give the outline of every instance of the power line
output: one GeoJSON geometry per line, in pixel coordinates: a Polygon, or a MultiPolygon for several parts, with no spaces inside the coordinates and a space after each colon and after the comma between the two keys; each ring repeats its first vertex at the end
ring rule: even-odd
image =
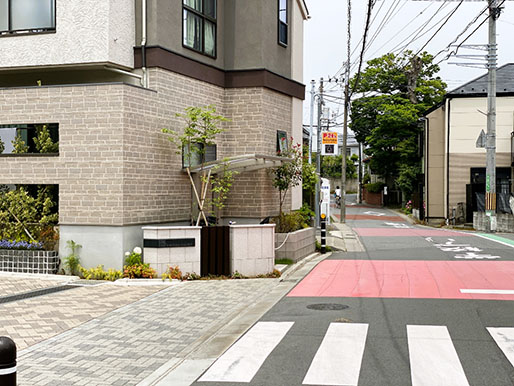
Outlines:
{"type": "Polygon", "coordinates": [[[448,14],[444,16],[437,22],[425,32],[423,32],[425,28],[429,25],[433,18],[448,5],[447,1],[438,8],[434,14],[431,19],[430,19],[425,22],[408,36],[391,49],[390,52],[397,52],[402,53],[407,47],[415,41],[429,32],[439,24],[448,14]],[[405,41],[410,40],[406,45],[401,46],[405,41]]]}
{"type": "MultiPolygon", "coordinates": [[[[423,9],[420,13],[410,20],[410,22],[405,25],[404,26],[404,27],[395,34],[396,36],[400,34],[402,32],[412,23],[420,16],[430,7],[435,3],[433,2],[431,2],[427,7],[423,9]]],[[[373,57],[375,55],[391,41],[388,41],[381,46],[369,56],[373,57]]]]}
{"type": "MultiPolygon", "coordinates": [[[[368,0],[368,5],[366,21],[363,38],[361,54],[360,55],[358,70],[356,75],[354,89],[357,89],[358,83],[359,83],[362,65],[364,53],[366,45],[366,40],[369,29],[371,13],[374,5],[374,0],[368,0]]],[[[350,96],[350,98],[354,91],[355,90],[351,90],[350,96]]]]}
{"type": "Polygon", "coordinates": [[[455,13],[460,6],[462,5],[463,1],[463,0],[460,1],[460,2],[455,8],[452,12],[443,23],[430,38],[416,53],[414,56],[417,56],[430,42],[441,30],[451,18],[455,13]]]}
{"type": "MultiPolygon", "coordinates": [[[[434,59],[435,58],[444,52],[448,51],[451,46],[456,43],[456,42],[483,14],[488,10],[488,6],[487,6],[469,23],[445,48],[441,50],[436,54],[434,55],[434,59]]],[[[451,55],[451,53],[443,60],[443,61],[448,59],[451,55]]]]}

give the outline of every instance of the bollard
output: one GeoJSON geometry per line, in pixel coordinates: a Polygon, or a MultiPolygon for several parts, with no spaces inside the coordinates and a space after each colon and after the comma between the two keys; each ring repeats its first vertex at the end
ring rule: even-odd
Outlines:
{"type": "Polygon", "coordinates": [[[326,253],[326,216],[325,214],[321,214],[321,253],[324,254],[326,253]]]}
{"type": "Polygon", "coordinates": [[[13,340],[8,337],[2,336],[0,339],[0,385],[5,386],[16,386],[16,346],[13,340]]]}

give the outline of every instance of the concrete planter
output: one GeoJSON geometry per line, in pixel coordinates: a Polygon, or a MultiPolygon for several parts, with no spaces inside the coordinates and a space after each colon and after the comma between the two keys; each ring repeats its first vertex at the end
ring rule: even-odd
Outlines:
{"type": "Polygon", "coordinates": [[[310,228],[303,229],[290,233],[279,233],[275,234],[275,249],[284,244],[281,248],[275,251],[276,259],[287,258],[296,262],[307,256],[315,251],[315,228],[310,228]],[[287,236],[287,241],[284,243],[284,242],[287,236]]]}
{"type": "Polygon", "coordinates": [[[256,276],[273,272],[275,255],[274,246],[274,236],[275,224],[265,224],[261,225],[230,225],[230,267],[232,274],[236,271],[246,276],[256,276]]]}
{"type": "MultiPolygon", "coordinates": [[[[502,213],[497,213],[497,226],[496,231],[501,232],[514,233],[514,217],[512,214],[502,213]]],[[[485,212],[473,212],[473,226],[476,230],[481,231],[486,231],[488,222],[485,212]]]]}
{"type": "Polygon", "coordinates": [[[60,263],[58,252],[54,251],[14,250],[0,249],[0,271],[24,273],[49,274],[57,274],[60,263]]]}

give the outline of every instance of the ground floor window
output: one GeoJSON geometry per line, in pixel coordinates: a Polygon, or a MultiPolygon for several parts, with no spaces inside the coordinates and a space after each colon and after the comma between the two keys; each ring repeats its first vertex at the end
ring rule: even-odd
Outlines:
{"type": "Polygon", "coordinates": [[[40,153],[57,154],[59,151],[59,127],[58,123],[43,123],[39,124],[4,124],[0,125],[0,154],[29,154],[40,153]]]}
{"type": "Polygon", "coordinates": [[[58,237],[56,226],[58,222],[59,212],[58,204],[59,200],[59,185],[11,184],[13,185],[0,184],[0,248],[5,247],[16,249],[41,249],[52,250],[57,246],[58,237]]]}

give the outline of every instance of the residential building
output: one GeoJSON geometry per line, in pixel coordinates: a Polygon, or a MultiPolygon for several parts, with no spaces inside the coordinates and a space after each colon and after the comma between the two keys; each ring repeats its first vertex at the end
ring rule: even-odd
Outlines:
{"type": "MultiPolygon", "coordinates": [[[[66,241],[73,240],[82,245],[81,258],[86,268],[103,263],[105,267],[122,268],[124,251],[142,244],[142,225],[165,223],[188,224],[191,204],[191,188],[187,174],[182,170],[182,159],[161,129],[182,130],[185,122],[177,115],[189,106],[214,105],[229,121],[223,124],[225,132],[220,135],[215,154],[216,159],[249,154],[276,155],[278,130],[298,143],[302,140],[303,60],[303,23],[309,16],[304,0],[116,0],[104,1],[82,0],[11,0],[0,8],[0,136],[8,146],[0,158],[0,184],[58,184],[59,201],[60,253],[66,256],[66,241]],[[11,140],[20,132],[30,141],[35,125],[51,126],[51,133],[59,142],[58,152],[50,154],[12,154],[11,140]]],[[[278,196],[265,169],[238,174],[223,216],[243,222],[258,221],[278,212],[278,196]]],[[[287,205],[290,209],[301,206],[301,188],[293,189],[287,205]]]]}
{"type": "MultiPolygon", "coordinates": [[[[477,147],[477,142],[482,130],[487,133],[487,73],[449,92],[442,103],[428,111],[425,116],[424,155],[424,170],[426,217],[429,222],[441,222],[459,215],[464,217],[466,222],[472,222],[473,214],[480,206],[480,196],[485,190],[486,148],[477,147]]],[[[496,190],[507,198],[512,190],[512,140],[514,112],[514,64],[507,64],[497,69],[496,128],[496,190]]],[[[499,211],[507,210],[499,195],[498,200],[499,211]]]]}

